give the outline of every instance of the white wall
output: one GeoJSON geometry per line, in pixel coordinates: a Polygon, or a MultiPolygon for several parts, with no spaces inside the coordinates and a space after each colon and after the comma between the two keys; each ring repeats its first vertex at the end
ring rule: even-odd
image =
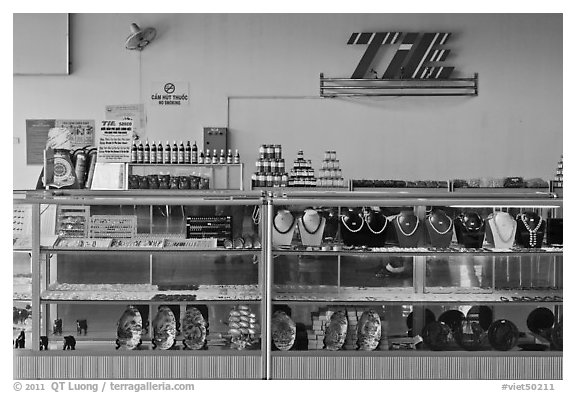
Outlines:
{"type": "Polygon", "coordinates": [[[227,126],[227,96],[319,96],[319,72],[331,77],[349,77],[366,47],[345,45],[351,32],[374,31],[454,32],[447,46],[452,52],[446,63],[455,66],[463,77],[479,72],[480,88],[479,97],[417,97],[366,99],[230,99],[229,123],[232,147],[239,148],[250,173],[253,169],[258,146],[263,143],[282,143],[286,158],[293,159],[301,147],[317,168],[324,149],[337,149],[346,178],[395,178],[418,179],[515,175],[551,179],[562,150],[562,16],[558,14],[507,15],[473,14],[321,14],[299,15],[209,14],[73,14],[71,18],[71,76],[14,76],[14,136],[20,137],[22,143],[14,145],[14,188],[29,188],[35,184],[40,168],[25,166],[25,118],[103,119],[104,105],[145,102],[148,116],[147,136],[151,139],[202,140],[202,126],[227,126]],[[187,108],[154,108],[148,101],[151,83],[171,80],[190,82],[191,103],[187,108]],[[158,38],[141,53],[125,50],[123,45],[131,22],[158,28],[158,38]]]}

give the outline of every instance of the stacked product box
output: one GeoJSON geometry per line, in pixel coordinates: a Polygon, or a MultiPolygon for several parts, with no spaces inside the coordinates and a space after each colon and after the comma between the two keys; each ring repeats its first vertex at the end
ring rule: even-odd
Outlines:
{"type": "Polygon", "coordinates": [[[316,180],[314,171],[311,160],[304,159],[303,150],[299,150],[297,156],[296,160],[294,160],[294,165],[290,172],[288,183],[289,187],[316,187],[316,180]]]}
{"type": "Polygon", "coordinates": [[[320,309],[319,312],[312,312],[312,324],[311,329],[307,329],[308,345],[308,349],[324,349],[324,342],[325,332],[326,326],[330,318],[333,313],[333,311],[325,309],[320,309]]]}
{"type": "Polygon", "coordinates": [[[342,176],[342,172],[339,161],[336,157],[336,151],[331,150],[329,151],[325,151],[323,160],[321,166],[316,184],[317,187],[344,187],[345,185],[344,180],[342,176]]]}
{"type": "Polygon", "coordinates": [[[261,145],[259,149],[259,158],[256,162],[256,171],[252,176],[252,187],[286,187],[288,184],[288,176],[285,169],[285,162],[282,156],[282,148],[280,144],[261,145]]]}
{"type": "Polygon", "coordinates": [[[557,165],[556,174],[554,178],[554,187],[562,188],[563,186],[563,156],[561,156],[561,160],[559,161],[557,165]]]}
{"type": "Polygon", "coordinates": [[[360,319],[364,310],[363,308],[353,307],[346,307],[346,313],[348,324],[347,333],[343,348],[347,350],[357,350],[357,338],[358,340],[357,328],[358,322],[360,319]]]}

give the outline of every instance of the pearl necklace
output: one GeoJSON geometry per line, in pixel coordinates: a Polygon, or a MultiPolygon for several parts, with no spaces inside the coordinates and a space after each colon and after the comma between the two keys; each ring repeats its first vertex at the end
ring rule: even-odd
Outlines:
{"type": "Polygon", "coordinates": [[[464,219],[465,217],[463,216],[459,219],[461,220],[463,229],[464,229],[469,232],[477,232],[482,228],[482,224],[480,216],[480,222],[478,227],[469,227],[464,219]]]}
{"type": "Polygon", "coordinates": [[[350,232],[355,233],[359,232],[363,227],[364,223],[364,221],[362,218],[361,223],[359,228],[355,230],[350,228],[346,223],[344,219],[346,217],[342,216],[341,219],[342,223],[350,232]]]}
{"type": "MultiPolygon", "coordinates": [[[[412,232],[408,233],[404,232],[404,230],[403,230],[399,220],[400,216],[396,216],[396,220],[398,227],[403,235],[407,237],[409,237],[413,235],[416,231],[418,227],[419,223],[419,219],[420,218],[416,217],[416,224],[412,232]]],[[[409,223],[405,223],[408,225],[409,225],[409,223]]]]}
{"type": "Polygon", "coordinates": [[[542,217],[539,217],[539,221],[535,228],[531,229],[528,223],[528,221],[525,214],[522,214],[521,220],[529,233],[529,243],[530,247],[535,247],[537,243],[537,233],[543,221],[542,217]]]}
{"type": "MultiPolygon", "coordinates": [[[[513,237],[515,233],[517,223],[510,217],[512,220],[512,229],[509,236],[505,240],[500,231],[500,229],[496,219],[499,216],[503,216],[500,214],[495,214],[491,216],[492,220],[492,222],[498,236],[503,243],[508,243],[513,237]]],[[[510,216],[506,213],[502,213],[502,214],[510,216]]]]}
{"type": "Polygon", "coordinates": [[[451,229],[452,227],[452,223],[453,223],[451,218],[447,216],[447,220],[448,219],[450,223],[448,227],[445,231],[440,231],[435,228],[431,219],[431,215],[429,215],[428,218],[428,220],[432,229],[436,232],[441,235],[447,234],[451,229]]]}
{"type": "Polygon", "coordinates": [[[367,221],[363,220],[365,221],[368,228],[373,234],[380,234],[384,231],[388,224],[388,220],[385,216],[385,222],[381,230],[377,231],[374,231],[370,226],[367,221]]]}

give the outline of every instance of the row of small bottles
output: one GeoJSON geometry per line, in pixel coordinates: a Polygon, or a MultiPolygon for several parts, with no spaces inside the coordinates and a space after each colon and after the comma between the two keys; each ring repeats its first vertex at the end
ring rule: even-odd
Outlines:
{"type": "Polygon", "coordinates": [[[240,164],[240,157],[238,149],[234,150],[236,154],[232,155],[232,149],[228,149],[227,155],[224,149],[221,149],[219,156],[215,148],[211,154],[210,149],[206,149],[206,154],[201,149],[199,152],[195,141],[191,147],[189,140],[185,147],[181,140],[179,146],[175,140],[171,146],[168,140],[164,146],[159,142],[157,146],[153,140],[151,146],[148,141],[144,144],[140,141],[138,145],[134,141],[131,151],[131,163],[152,164],[240,164]]]}
{"type": "Polygon", "coordinates": [[[284,173],[269,173],[260,172],[252,174],[251,183],[252,181],[252,187],[287,187],[289,182],[288,174],[284,173]]]}

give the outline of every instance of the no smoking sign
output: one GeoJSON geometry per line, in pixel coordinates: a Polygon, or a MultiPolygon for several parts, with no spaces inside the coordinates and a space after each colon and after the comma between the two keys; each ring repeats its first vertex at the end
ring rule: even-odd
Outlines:
{"type": "Polygon", "coordinates": [[[173,81],[167,81],[165,82],[153,82],[150,97],[152,104],[162,106],[179,106],[188,105],[189,99],[189,82],[173,81]]]}

